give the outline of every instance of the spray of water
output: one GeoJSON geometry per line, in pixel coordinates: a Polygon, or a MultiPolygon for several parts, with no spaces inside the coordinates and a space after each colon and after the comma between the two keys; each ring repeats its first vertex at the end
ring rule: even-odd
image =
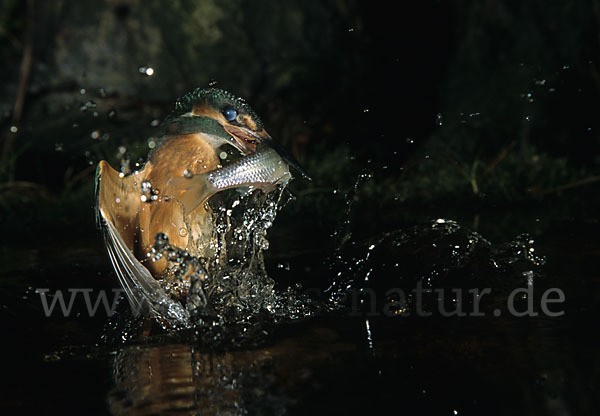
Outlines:
{"type": "MultiPolygon", "coordinates": [[[[288,288],[284,290],[275,290],[275,283],[265,269],[264,252],[269,249],[268,230],[272,225],[278,212],[288,201],[284,186],[267,193],[258,190],[239,189],[222,192],[211,199],[213,233],[208,239],[204,235],[196,241],[192,241],[192,245],[199,248],[198,252],[210,254],[206,257],[195,256],[188,251],[172,244],[164,233],[157,234],[151,255],[153,260],[166,259],[169,276],[159,281],[169,302],[181,304],[186,315],[179,325],[173,325],[171,317],[156,316],[156,321],[165,329],[191,329],[197,335],[201,335],[213,344],[220,340],[229,343],[245,338],[256,338],[258,333],[264,336],[269,325],[279,322],[314,315],[319,306],[298,288],[288,288]],[[207,245],[210,250],[199,249],[207,245]]],[[[124,332],[128,338],[135,337],[135,329],[129,321],[124,332]]]]}

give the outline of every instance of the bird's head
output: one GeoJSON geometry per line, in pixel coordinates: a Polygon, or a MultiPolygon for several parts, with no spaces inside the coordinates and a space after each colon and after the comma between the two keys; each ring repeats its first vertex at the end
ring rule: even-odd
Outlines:
{"type": "Polygon", "coordinates": [[[164,122],[165,137],[201,133],[203,138],[215,149],[225,144],[229,144],[235,148],[243,155],[247,155],[256,151],[257,146],[263,144],[275,149],[288,164],[299,171],[305,177],[309,178],[296,160],[285,151],[278,143],[274,141],[265,129],[261,120],[252,108],[243,100],[226,91],[215,88],[202,89],[198,88],[180,98],[176,101],[174,109],[164,122]]]}

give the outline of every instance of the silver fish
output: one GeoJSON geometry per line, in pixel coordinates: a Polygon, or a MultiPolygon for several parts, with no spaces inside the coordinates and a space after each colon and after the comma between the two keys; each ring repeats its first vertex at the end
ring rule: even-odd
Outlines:
{"type": "Polygon", "coordinates": [[[180,194],[184,191],[183,196],[177,198],[183,205],[185,213],[188,214],[215,194],[227,189],[246,187],[256,188],[268,191],[278,185],[285,185],[290,180],[291,176],[288,165],[275,150],[269,147],[263,147],[255,152],[225,167],[190,177],[185,177],[174,178],[170,180],[171,191],[175,191],[180,194]]]}

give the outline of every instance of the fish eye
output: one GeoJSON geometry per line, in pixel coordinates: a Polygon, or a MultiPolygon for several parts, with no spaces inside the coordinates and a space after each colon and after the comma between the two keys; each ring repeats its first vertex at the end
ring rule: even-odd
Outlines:
{"type": "Polygon", "coordinates": [[[231,107],[227,106],[228,107],[223,108],[222,113],[224,117],[225,117],[227,121],[233,121],[237,116],[237,111],[231,107]]]}

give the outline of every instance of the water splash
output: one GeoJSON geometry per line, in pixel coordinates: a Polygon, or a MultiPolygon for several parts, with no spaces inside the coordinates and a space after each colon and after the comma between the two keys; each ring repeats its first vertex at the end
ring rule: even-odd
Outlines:
{"type": "MultiPolygon", "coordinates": [[[[451,220],[439,218],[426,223],[384,233],[366,241],[349,244],[337,251],[331,262],[335,278],[327,291],[330,308],[348,307],[350,297],[354,296],[353,302],[366,311],[373,311],[369,296],[363,296],[363,292],[379,299],[378,306],[397,307],[399,314],[415,310],[414,293],[418,284],[433,295],[423,301],[433,309],[437,309],[439,300],[434,291],[441,289],[448,293],[457,288],[466,293],[471,289],[492,288],[498,300],[504,299],[505,295],[516,288],[534,284],[542,274],[545,258],[537,253],[534,239],[526,234],[519,235],[509,242],[494,245],[478,233],[451,220]],[[393,297],[398,294],[390,288],[408,294],[401,302],[393,297]]],[[[446,297],[449,303],[456,303],[456,298],[446,297]]]]}
{"type": "MultiPolygon", "coordinates": [[[[275,282],[268,276],[264,262],[264,251],[270,247],[266,232],[272,226],[278,211],[289,201],[284,196],[284,186],[266,194],[258,190],[231,190],[216,195],[210,202],[214,232],[208,243],[205,238],[192,241],[192,245],[209,245],[210,250],[198,250],[204,253],[212,253],[206,257],[195,256],[186,250],[171,244],[165,234],[157,234],[150,256],[153,261],[167,260],[168,277],[158,281],[170,298],[170,302],[179,302],[189,315],[188,322],[184,326],[195,330],[197,335],[211,343],[223,341],[229,345],[268,334],[268,324],[315,315],[320,306],[301,291],[301,287],[293,287],[282,290],[275,290],[275,282]]],[[[147,195],[155,195],[150,182],[141,184],[147,195]]],[[[130,328],[129,335],[136,331],[130,328]]],[[[163,325],[163,329],[168,329],[168,325],[163,325]]],[[[159,323],[164,320],[157,317],[159,323]]]]}

